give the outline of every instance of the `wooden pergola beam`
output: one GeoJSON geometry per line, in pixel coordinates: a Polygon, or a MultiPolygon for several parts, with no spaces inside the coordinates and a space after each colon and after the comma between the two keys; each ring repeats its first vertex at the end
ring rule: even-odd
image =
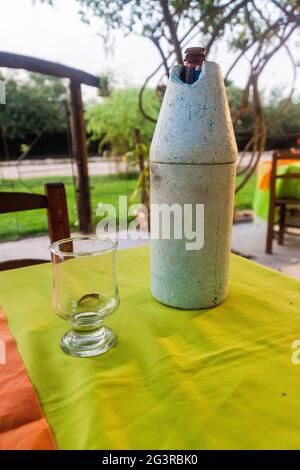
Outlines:
{"type": "Polygon", "coordinates": [[[17,69],[21,69],[33,72],[42,73],[40,74],[50,75],[62,78],[68,78],[82,84],[98,88],[100,83],[100,78],[80,70],[70,67],[53,62],[45,60],[17,54],[4,52],[0,51],[0,67],[4,67],[17,69]]]}
{"type": "Polygon", "coordinates": [[[99,77],[94,76],[83,71],[56,63],[23,55],[9,53],[0,51],[0,67],[4,67],[24,70],[62,78],[66,78],[70,80],[69,89],[69,106],[72,147],[72,153],[77,166],[76,185],[79,226],[81,231],[88,233],[92,230],[91,204],[89,183],[87,141],[84,120],[84,113],[82,101],[81,84],[98,88],[100,84],[99,77]]]}

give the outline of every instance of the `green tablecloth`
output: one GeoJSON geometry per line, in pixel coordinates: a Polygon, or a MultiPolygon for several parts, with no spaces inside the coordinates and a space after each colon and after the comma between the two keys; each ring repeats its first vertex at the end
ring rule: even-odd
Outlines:
{"type": "MultiPolygon", "coordinates": [[[[268,216],[269,202],[269,193],[270,195],[269,185],[261,184],[262,179],[265,175],[266,168],[264,162],[263,162],[258,169],[257,181],[255,193],[254,195],[253,206],[254,213],[259,217],[267,221],[268,216]]],[[[300,198],[300,179],[278,179],[276,183],[276,191],[277,197],[283,197],[300,198]]],[[[300,163],[293,163],[295,164],[281,165],[278,166],[277,174],[279,175],[293,172],[300,172],[300,163]]]]}
{"type": "Polygon", "coordinates": [[[52,271],[50,265],[43,265],[0,273],[0,302],[7,317],[10,330],[17,340],[18,347],[39,397],[47,419],[53,431],[58,447],[64,449],[231,449],[300,448],[300,409],[299,405],[300,367],[292,362],[292,343],[300,337],[300,282],[233,255],[231,265],[230,295],[225,303],[213,309],[202,311],[181,311],[161,305],[151,297],[149,289],[149,253],[147,247],[118,252],[118,264],[121,298],[121,306],[107,321],[119,334],[118,345],[102,356],[85,359],[67,356],[60,350],[59,339],[69,326],[53,313],[51,306],[52,271]]]}

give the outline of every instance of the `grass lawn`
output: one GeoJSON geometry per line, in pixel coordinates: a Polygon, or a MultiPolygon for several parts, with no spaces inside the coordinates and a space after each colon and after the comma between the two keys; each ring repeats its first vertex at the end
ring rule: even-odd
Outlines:
{"type": "MultiPolygon", "coordinates": [[[[136,184],[136,176],[133,172],[128,174],[103,176],[94,176],[90,177],[91,185],[92,211],[94,225],[100,219],[96,217],[96,210],[98,203],[109,203],[117,206],[118,198],[121,195],[125,195],[130,196],[134,191],[136,184]]],[[[43,234],[47,232],[47,218],[45,210],[36,210],[11,214],[0,214],[0,240],[12,240],[20,238],[24,236],[43,234]]],[[[0,181],[0,191],[13,191],[43,193],[43,185],[47,182],[60,181],[64,183],[66,190],[68,205],[69,217],[72,230],[76,230],[78,226],[74,189],[73,182],[71,177],[46,177],[42,178],[33,178],[20,181],[16,180],[8,180],[0,181]]],[[[254,176],[236,196],[236,208],[239,209],[251,208],[255,186],[255,178],[254,176]]]]}
{"type": "MultiPolygon", "coordinates": [[[[240,191],[236,194],[235,201],[235,206],[237,210],[248,209],[252,209],[255,190],[256,184],[256,175],[254,174],[240,191]]],[[[241,183],[241,177],[237,177],[237,183],[241,183]]]]}

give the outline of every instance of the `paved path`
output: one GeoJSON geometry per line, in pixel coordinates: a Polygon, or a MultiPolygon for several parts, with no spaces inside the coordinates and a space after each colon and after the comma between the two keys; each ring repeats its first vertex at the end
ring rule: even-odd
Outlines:
{"type": "MultiPolygon", "coordinates": [[[[49,248],[50,242],[48,236],[40,236],[36,237],[23,238],[22,240],[7,242],[0,242],[0,261],[12,259],[25,258],[23,257],[37,259],[35,258],[46,259],[50,259],[50,255],[49,248]],[[26,256],[23,254],[26,253],[26,256]]],[[[120,239],[118,245],[119,249],[123,249],[146,245],[148,242],[148,240],[132,240],[130,239],[126,240],[120,239]]],[[[116,238],[116,233],[109,234],[112,238],[116,238]]]]}
{"type": "Polygon", "coordinates": [[[284,246],[279,246],[275,240],[273,243],[273,254],[269,255],[265,253],[265,243],[267,227],[267,223],[263,221],[259,221],[252,223],[243,223],[234,225],[233,228],[232,247],[237,251],[247,255],[253,256],[253,260],[268,267],[285,273],[291,275],[300,279],[300,237],[287,235],[285,237],[285,242],[284,246]]]}
{"type": "MultiPolygon", "coordinates": [[[[0,166],[0,178],[7,179],[16,179],[20,178],[22,179],[34,177],[57,176],[72,176],[72,166],[70,162],[64,161],[57,161],[53,159],[47,159],[43,161],[26,162],[19,165],[13,164],[6,165],[2,164],[0,166]]],[[[101,161],[99,158],[95,159],[90,159],[89,164],[89,175],[107,175],[125,172],[127,171],[127,165],[125,162],[105,161],[101,161]]]]}
{"type": "MultiPolygon", "coordinates": [[[[72,169],[71,162],[66,159],[57,159],[49,158],[42,160],[23,160],[18,168],[15,163],[11,162],[8,165],[2,162],[0,165],[0,178],[7,179],[12,179],[49,176],[72,176],[72,169]]],[[[125,162],[107,161],[100,158],[102,157],[89,157],[89,175],[105,175],[114,174],[127,171],[127,165],[125,162]]],[[[262,160],[270,158],[272,152],[265,152],[263,155],[262,160]]],[[[250,154],[248,153],[243,160],[243,164],[246,165],[249,161],[250,154]]]]}
{"type": "MultiPolygon", "coordinates": [[[[233,240],[232,245],[234,250],[244,254],[254,256],[253,260],[271,268],[285,273],[300,279],[300,237],[286,236],[285,246],[280,246],[274,241],[274,255],[266,255],[264,252],[265,247],[266,225],[263,221],[259,223],[249,223],[237,224],[233,226],[233,240]]],[[[37,237],[24,239],[12,242],[4,242],[0,243],[0,260],[22,258],[26,252],[26,257],[50,259],[49,252],[49,240],[47,236],[37,237]]],[[[121,240],[119,242],[119,248],[124,249],[147,244],[148,240],[121,240]]],[[[110,235],[114,237],[115,233],[110,235]]]]}

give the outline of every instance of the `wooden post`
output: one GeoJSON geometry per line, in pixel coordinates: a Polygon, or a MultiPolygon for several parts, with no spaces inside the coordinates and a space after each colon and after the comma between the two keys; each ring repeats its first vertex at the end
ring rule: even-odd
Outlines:
{"type": "Polygon", "coordinates": [[[66,197],[65,188],[62,183],[48,183],[44,185],[44,191],[47,197],[48,228],[49,236],[51,243],[60,240],[67,238],[70,238],[70,230],[68,214],[67,201],[66,197]]]}
{"type": "Polygon", "coordinates": [[[146,184],[144,172],[145,165],[144,162],[144,157],[140,149],[142,142],[141,132],[139,128],[135,128],[134,133],[135,133],[136,147],[140,175],[142,176],[141,189],[141,203],[147,206],[148,206],[148,200],[146,188],[146,184]]]}
{"type": "Polygon", "coordinates": [[[81,232],[88,233],[92,231],[91,207],[88,168],[88,155],[86,143],[86,135],[82,99],[80,82],[74,80],[70,80],[69,91],[69,100],[70,120],[72,147],[72,151],[77,167],[77,173],[76,177],[77,183],[77,196],[78,208],[79,228],[81,232]]]}

